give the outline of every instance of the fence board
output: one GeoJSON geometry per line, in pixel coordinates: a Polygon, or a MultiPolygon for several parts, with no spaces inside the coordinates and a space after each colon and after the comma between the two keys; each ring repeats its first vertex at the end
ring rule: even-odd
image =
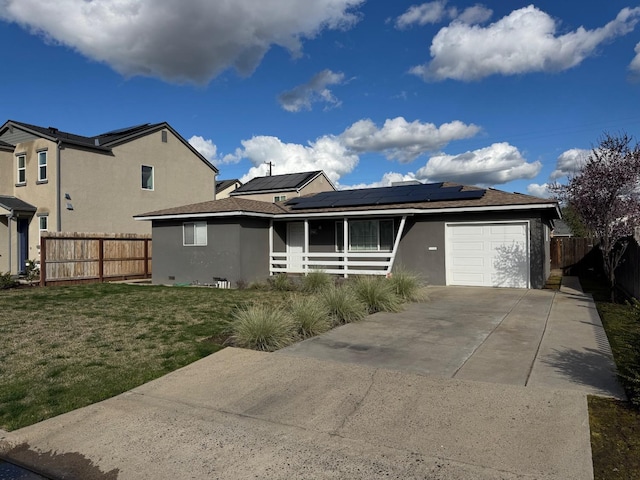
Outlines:
{"type": "Polygon", "coordinates": [[[640,248],[637,241],[635,239],[631,238],[628,245],[621,263],[616,270],[616,284],[622,287],[629,294],[636,298],[640,298],[640,248]]]}
{"type": "Polygon", "coordinates": [[[124,234],[109,234],[65,233],[46,232],[41,238],[41,275],[40,284],[44,286],[58,284],[101,282],[106,280],[123,279],[151,278],[151,268],[152,243],[150,235],[124,234]]]}
{"type": "Polygon", "coordinates": [[[581,263],[589,254],[593,250],[595,243],[592,239],[588,238],[566,237],[553,237],[551,241],[550,251],[551,255],[551,269],[561,269],[565,271],[581,263]]]}

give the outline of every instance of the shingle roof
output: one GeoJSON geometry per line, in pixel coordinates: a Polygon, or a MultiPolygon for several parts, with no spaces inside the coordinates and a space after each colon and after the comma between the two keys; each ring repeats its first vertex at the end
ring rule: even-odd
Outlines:
{"type": "MultiPolygon", "coordinates": [[[[494,189],[487,189],[482,198],[455,200],[422,202],[391,204],[376,206],[367,205],[351,207],[337,207],[294,210],[289,206],[278,203],[272,203],[245,199],[234,197],[146,213],[136,217],[175,216],[187,216],[191,214],[223,214],[227,212],[242,212],[266,214],[276,216],[288,215],[305,216],[312,214],[370,211],[373,215],[382,210],[386,211],[403,209],[418,210],[458,209],[472,211],[476,209],[484,209],[494,207],[506,207],[513,206],[519,208],[526,207],[537,208],[550,208],[550,205],[556,205],[555,201],[517,193],[510,193],[494,189]]],[[[479,187],[463,186],[463,191],[474,190],[479,190],[479,187]]],[[[445,183],[444,186],[453,186],[459,184],[445,183]]]]}
{"type": "Polygon", "coordinates": [[[316,171],[262,177],[256,177],[235,190],[231,195],[252,194],[264,192],[271,192],[289,190],[297,190],[305,185],[323,172],[320,170],[316,171]]]}
{"type": "Polygon", "coordinates": [[[36,212],[37,208],[34,206],[22,200],[12,196],[6,196],[0,195],[0,206],[10,211],[32,212],[36,212]]]}
{"type": "Polygon", "coordinates": [[[214,213],[248,212],[253,213],[272,215],[282,214],[288,212],[279,204],[271,203],[267,202],[240,198],[229,197],[223,199],[204,202],[166,209],[136,215],[136,217],[145,217],[198,214],[214,213]]]}
{"type": "Polygon", "coordinates": [[[226,189],[234,184],[239,182],[239,179],[228,179],[226,180],[220,180],[216,181],[216,191],[221,191],[226,189]]]}

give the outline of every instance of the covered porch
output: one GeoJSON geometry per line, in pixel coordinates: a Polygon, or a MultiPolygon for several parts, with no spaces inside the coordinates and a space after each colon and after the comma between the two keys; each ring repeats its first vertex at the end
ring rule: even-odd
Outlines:
{"type": "Polygon", "coordinates": [[[314,270],[321,270],[329,274],[347,277],[351,275],[388,275],[392,270],[400,242],[405,229],[407,215],[374,217],[350,216],[304,219],[272,220],[269,229],[269,275],[281,273],[301,274],[305,275],[314,270]]]}

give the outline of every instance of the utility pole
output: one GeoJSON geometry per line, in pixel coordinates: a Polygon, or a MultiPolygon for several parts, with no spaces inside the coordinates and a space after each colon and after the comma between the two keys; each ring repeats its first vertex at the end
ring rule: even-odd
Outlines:
{"type": "Polygon", "coordinates": [[[272,176],[272,168],[274,164],[272,164],[274,163],[270,161],[268,162],[263,162],[268,165],[269,165],[269,176],[272,176]]]}

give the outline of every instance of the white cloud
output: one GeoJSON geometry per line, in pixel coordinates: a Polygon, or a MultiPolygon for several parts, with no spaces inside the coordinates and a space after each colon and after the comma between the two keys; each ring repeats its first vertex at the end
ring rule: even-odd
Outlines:
{"type": "Polygon", "coordinates": [[[632,72],[636,74],[640,74],[640,43],[636,44],[636,45],[634,50],[636,55],[635,56],[629,66],[629,68],[632,72]]]}
{"type": "Polygon", "coordinates": [[[456,10],[451,11],[446,9],[447,0],[438,0],[418,5],[413,5],[403,14],[396,19],[396,28],[403,29],[415,24],[422,26],[427,24],[431,24],[439,22],[445,18],[450,16],[456,10]]]}
{"type": "Polygon", "coordinates": [[[250,75],[261,61],[265,53],[274,45],[288,49],[294,57],[301,53],[303,39],[312,38],[324,29],[348,28],[359,19],[353,11],[364,0],[236,0],[223,2],[207,0],[93,0],[1,0],[0,5],[0,19],[16,23],[51,42],[67,46],[94,60],[105,63],[125,76],[156,76],[172,82],[187,82],[203,84],[231,67],[243,75],[250,75]]]}
{"type": "Polygon", "coordinates": [[[466,8],[461,14],[456,17],[457,20],[466,24],[470,25],[483,23],[490,19],[493,13],[492,10],[480,4],[477,4],[473,6],[466,8]]]}
{"type": "Polygon", "coordinates": [[[267,175],[270,167],[264,162],[274,162],[273,175],[317,170],[324,170],[331,181],[337,182],[340,177],[352,171],[360,160],[357,155],[347,150],[345,146],[334,136],[324,136],[306,145],[285,143],[276,137],[268,136],[255,136],[251,139],[242,141],[243,148],[236,153],[241,156],[250,160],[253,165],[246,175],[242,177],[241,181],[245,182],[255,177],[267,175]]]}
{"type": "Polygon", "coordinates": [[[541,184],[533,183],[527,186],[527,190],[528,194],[541,198],[547,198],[551,197],[551,193],[548,188],[548,183],[541,184]]]}
{"type": "Polygon", "coordinates": [[[552,180],[556,180],[559,178],[569,176],[577,172],[584,164],[591,153],[591,151],[589,150],[573,148],[564,152],[558,157],[556,164],[556,169],[551,173],[550,178],[552,180]]]}
{"type": "Polygon", "coordinates": [[[188,139],[189,144],[197,150],[201,154],[210,162],[215,165],[219,164],[218,163],[217,152],[217,147],[211,139],[205,139],[201,136],[194,135],[188,139]]]}
{"type": "Polygon", "coordinates": [[[631,32],[640,18],[640,7],[622,9],[614,20],[599,28],[590,30],[580,27],[574,31],[556,36],[558,24],[552,17],[532,5],[514,11],[486,27],[455,21],[440,30],[433,39],[430,49],[432,59],[430,63],[414,67],[409,71],[427,80],[454,79],[468,81],[478,80],[494,74],[511,75],[533,72],[558,72],[574,67],[593,54],[602,43],[631,32]]]}
{"type": "Polygon", "coordinates": [[[528,163],[517,148],[507,143],[496,143],[487,147],[457,155],[440,154],[430,158],[424,167],[420,168],[416,173],[416,178],[430,182],[443,181],[450,181],[473,185],[490,185],[501,184],[520,179],[529,179],[535,177],[540,171],[543,165],[539,162],[528,163]]]}
{"type": "Polygon", "coordinates": [[[438,127],[431,123],[422,123],[418,121],[408,122],[402,117],[397,117],[393,119],[387,119],[382,128],[378,128],[371,120],[366,119],[356,122],[344,131],[340,136],[341,141],[348,147],[356,152],[373,152],[382,153],[389,159],[397,160],[404,164],[410,162],[425,152],[432,152],[442,148],[452,141],[473,137],[481,130],[478,126],[457,121],[443,124],[438,127]]]}
{"type": "Polygon", "coordinates": [[[393,183],[412,181],[416,180],[415,174],[411,173],[403,174],[395,172],[388,172],[383,175],[380,181],[375,182],[368,184],[362,183],[349,186],[343,185],[339,185],[339,189],[352,189],[375,188],[392,186],[393,183]]]}
{"type": "Polygon", "coordinates": [[[290,112],[297,112],[304,109],[311,110],[312,103],[319,102],[324,102],[328,104],[327,106],[334,107],[341,105],[341,101],[337,99],[327,87],[331,85],[338,85],[344,82],[344,74],[340,72],[336,72],[326,69],[313,76],[307,83],[297,86],[291,90],[281,94],[278,98],[282,108],[290,112]]]}

